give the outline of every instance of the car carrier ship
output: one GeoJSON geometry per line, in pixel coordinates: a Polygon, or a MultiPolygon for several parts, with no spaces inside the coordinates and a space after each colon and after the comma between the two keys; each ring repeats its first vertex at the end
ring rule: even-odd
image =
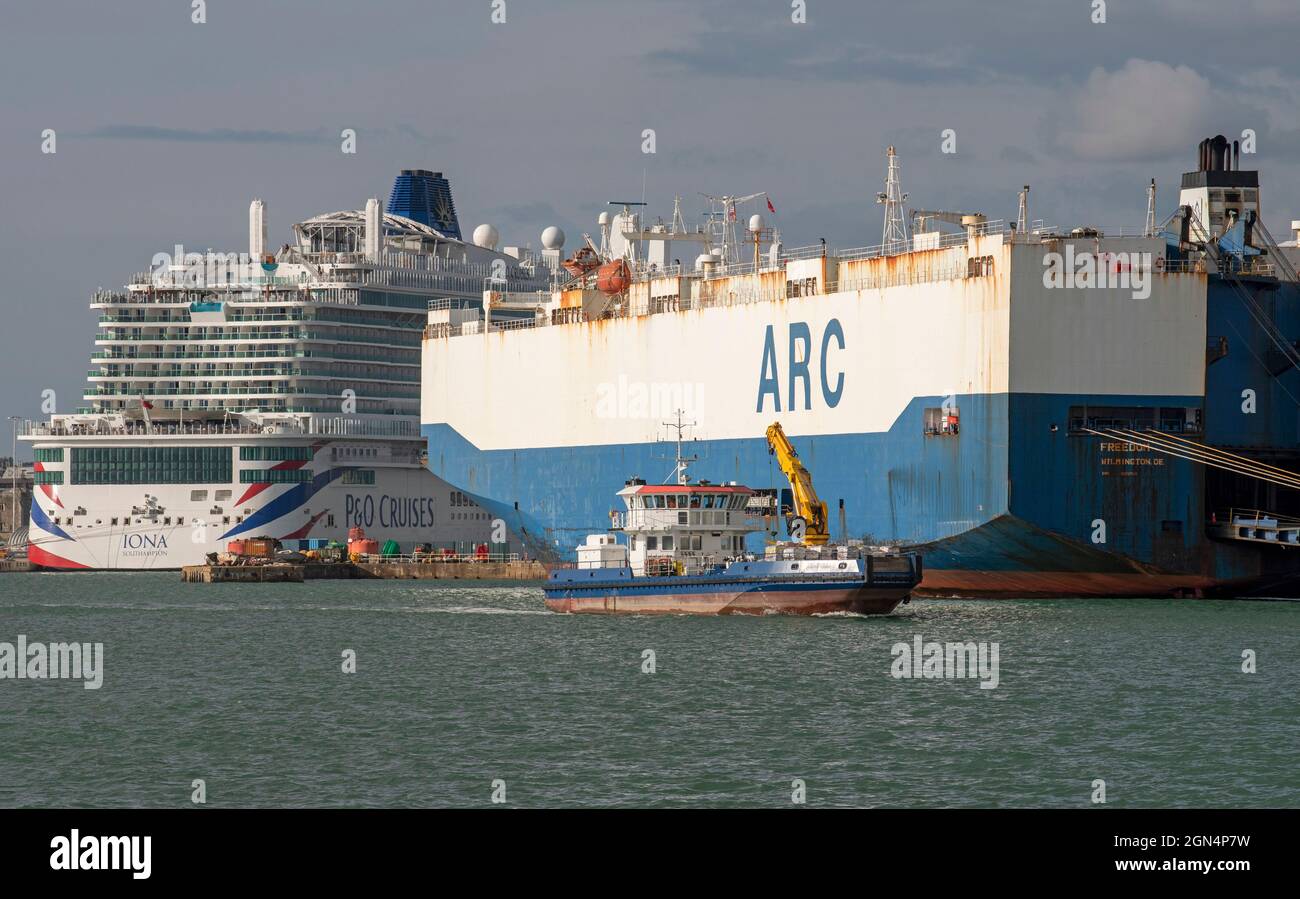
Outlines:
{"type": "Polygon", "coordinates": [[[294,242],[268,252],[265,204],[257,199],[249,207],[249,253],[162,253],[122,291],[98,291],[90,304],[100,315],[86,396],[88,408],[21,425],[21,438],[33,446],[36,480],[26,544],[30,561],[48,569],[154,569],[199,564],[234,538],[270,536],[292,547],[306,541],[344,540],[354,526],[410,549],[424,543],[467,553],[492,540],[494,553],[520,549],[468,495],[429,473],[418,417],[421,330],[432,298],[443,304],[480,298],[486,278],[519,290],[543,289],[554,277],[530,252],[463,240],[448,180],[437,171],[406,170],[396,178],[386,211],[372,198],[363,209],[322,214],[293,226],[294,242]]]}
{"type": "MultiPolygon", "coordinates": [[[[1279,247],[1263,224],[1258,172],[1240,168],[1240,150],[1221,136],[1201,142],[1197,168],[1183,175],[1177,207],[1159,220],[1153,179],[1146,224],[1130,231],[1051,227],[1029,218],[1026,186],[1014,223],[975,212],[906,209],[894,148],[887,153],[882,243],[861,249],[787,248],[761,214],[736,216],[766,196],[718,197],[704,225],[687,227],[677,209],[670,222],[644,223],[638,204],[619,204],[561,265],[569,279],[550,290],[529,292],[491,284],[476,304],[434,303],[423,334],[421,416],[432,472],[505,521],[531,545],[568,558],[577,537],[600,528],[609,515],[608,484],[655,469],[659,421],[679,406],[702,421],[694,448],[715,475],[780,494],[780,476],[767,453],[766,422],[779,415],[816,477],[836,539],[917,548],[926,560],[920,595],[1035,596],[1294,594],[1300,581],[1300,416],[1300,306],[1293,241],[1279,247]],[[513,402],[524,385],[534,402],[513,402]]],[[[549,232],[545,251],[561,255],[564,235],[549,232]]]]}

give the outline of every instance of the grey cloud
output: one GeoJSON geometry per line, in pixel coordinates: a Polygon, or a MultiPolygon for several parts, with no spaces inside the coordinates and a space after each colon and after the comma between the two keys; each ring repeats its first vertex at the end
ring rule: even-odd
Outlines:
{"type": "Polygon", "coordinates": [[[142,125],[109,125],[91,130],[84,136],[94,139],[180,142],[201,143],[234,143],[257,144],[287,143],[292,144],[322,143],[335,137],[323,129],[310,131],[246,130],[226,128],[202,130],[142,125]]]}

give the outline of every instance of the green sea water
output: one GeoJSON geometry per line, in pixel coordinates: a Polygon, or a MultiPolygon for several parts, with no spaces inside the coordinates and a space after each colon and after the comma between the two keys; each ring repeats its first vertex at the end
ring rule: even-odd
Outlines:
{"type": "Polygon", "coordinates": [[[174,573],[0,574],[0,641],[103,643],[103,687],[87,691],[79,681],[0,679],[0,807],[185,807],[202,778],[208,807],[490,807],[495,782],[504,782],[505,806],[789,807],[800,780],[810,807],[1093,807],[1094,781],[1105,780],[1106,807],[1300,806],[1300,603],[1190,600],[915,601],[888,617],[589,617],[549,614],[537,585],[417,581],[329,581],[275,585],[188,585],[174,573]],[[895,679],[892,646],[926,640],[998,643],[998,687],[983,690],[976,679],[895,679]],[[343,672],[345,650],[356,653],[356,673],[343,672]],[[1255,674],[1241,670],[1246,650],[1254,652],[1255,674]]]}

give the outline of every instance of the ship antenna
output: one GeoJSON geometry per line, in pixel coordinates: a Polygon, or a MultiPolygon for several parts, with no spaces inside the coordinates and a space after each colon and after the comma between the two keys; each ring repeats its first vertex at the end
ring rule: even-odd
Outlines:
{"type": "Polygon", "coordinates": [[[899,164],[895,149],[892,145],[887,148],[887,175],[885,192],[877,193],[877,202],[886,206],[882,236],[883,251],[887,253],[906,244],[907,238],[907,227],[902,205],[909,196],[902,192],[899,164]]]}
{"type": "Polygon", "coordinates": [[[676,433],[676,452],[674,474],[676,481],[679,485],[685,485],[689,483],[687,468],[688,464],[699,460],[697,454],[686,458],[682,453],[682,443],[684,428],[695,426],[696,422],[686,422],[682,421],[683,411],[679,408],[676,412],[676,422],[663,422],[665,427],[675,429],[676,433]]]}
{"type": "Polygon", "coordinates": [[[1144,230],[1144,236],[1153,238],[1156,234],[1155,214],[1156,194],[1156,182],[1153,177],[1148,188],[1146,220],[1144,230]]]}

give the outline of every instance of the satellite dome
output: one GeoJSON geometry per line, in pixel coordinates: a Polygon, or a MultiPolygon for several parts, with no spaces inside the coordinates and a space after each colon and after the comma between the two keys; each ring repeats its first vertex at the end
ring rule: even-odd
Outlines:
{"type": "Polygon", "coordinates": [[[477,246],[495,251],[499,238],[499,233],[496,227],[490,224],[484,223],[476,227],[473,233],[473,243],[477,246]]]}
{"type": "Polygon", "coordinates": [[[602,211],[598,217],[598,225],[609,225],[611,222],[611,217],[609,211],[602,211]]]}
{"type": "Polygon", "coordinates": [[[752,233],[757,233],[762,231],[765,225],[763,217],[759,214],[753,214],[750,218],[748,224],[748,230],[752,233]]]}
{"type": "Polygon", "coordinates": [[[550,250],[557,250],[563,247],[565,240],[565,235],[562,229],[556,226],[549,226],[543,230],[541,237],[541,242],[544,248],[550,250]]]}
{"type": "Polygon", "coordinates": [[[708,253],[702,253],[695,259],[695,269],[700,270],[705,266],[715,264],[718,258],[708,253]]]}

